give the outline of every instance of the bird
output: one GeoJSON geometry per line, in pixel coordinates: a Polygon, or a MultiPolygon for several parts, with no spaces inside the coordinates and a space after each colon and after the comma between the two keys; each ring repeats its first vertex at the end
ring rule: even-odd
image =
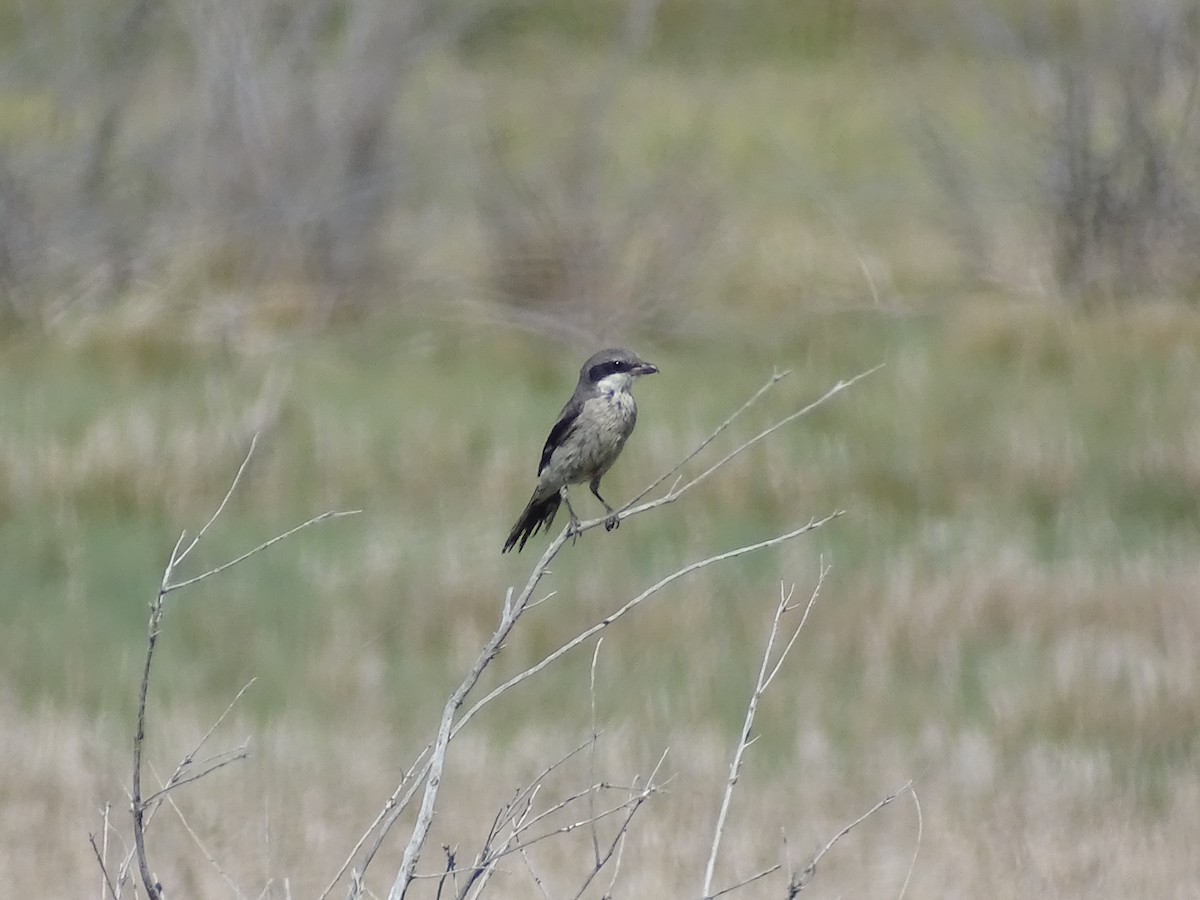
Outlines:
{"type": "Polygon", "coordinates": [[[599,492],[600,482],[619,456],[637,421],[637,407],[630,389],[639,376],[658,373],[658,368],[626,348],[610,348],[595,353],[582,365],[574,392],[562,409],[545,442],[538,467],[538,482],[528,503],[511,530],[501,553],[506,553],[516,547],[520,553],[528,539],[542,529],[549,530],[562,501],[566,501],[572,530],[578,529],[579,521],[566,495],[566,486],[587,481],[591,491],[604,506],[608,514],[604,527],[610,531],[619,526],[619,516],[599,492]]]}

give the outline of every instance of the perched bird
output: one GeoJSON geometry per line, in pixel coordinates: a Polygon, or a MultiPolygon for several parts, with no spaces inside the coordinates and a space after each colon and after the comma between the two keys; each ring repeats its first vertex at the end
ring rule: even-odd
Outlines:
{"type": "MultiPolygon", "coordinates": [[[[598,351],[583,364],[574,393],[560,413],[545,442],[538,469],[539,479],[529,502],[511,530],[501,552],[507,552],[515,546],[520,552],[528,539],[540,529],[550,529],[568,485],[588,481],[591,491],[610,513],[605,523],[607,531],[619,526],[618,515],[599,493],[599,482],[617,459],[636,423],[637,409],[630,388],[637,377],[658,372],[655,366],[642,360],[630,350],[618,348],[598,351]]],[[[572,528],[580,522],[567,499],[572,528]]]]}

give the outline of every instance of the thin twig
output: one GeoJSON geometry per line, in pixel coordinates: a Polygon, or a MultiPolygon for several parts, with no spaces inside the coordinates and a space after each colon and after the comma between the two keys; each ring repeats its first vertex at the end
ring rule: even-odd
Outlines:
{"type": "Polygon", "coordinates": [[[821,562],[817,580],[801,618],[777,659],[772,664],[772,652],[780,629],[782,617],[793,608],[789,604],[794,589],[785,591],[781,584],[780,597],[763,653],[759,675],[749,700],[743,725],[730,767],[717,818],[710,852],[705,869],[702,896],[710,897],[716,864],[735,787],[738,781],[745,753],[753,742],[751,734],[759,702],[787,658],[804,626],[830,569],[821,562]]]}
{"type": "MultiPolygon", "coordinates": [[[[220,715],[202,736],[194,747],[178,763],[164,790],[169,789],[175,785],[211,736],[257,679],[250,679],[237,693],[220,715]]],[[[144,827],[149,828],[160,805],[162,790],[143,801],[146,807],[144,827]]],[[[135,849],[130,849],[118,871],[118,885],[123,886],[128,876],[129,868],[135,856],[135,849]]]]}
{"type": "Polygon", "coordinates": [[[131,797],[135,853],[141,878],[149,900],[161,900],[162,887],[152,875],[146,853],[145,840],[148,801],[143,798],[141,784],[146,728],[146,707],[154,654],[164,611],[164,601],[167,594],[222,572],[302,529],[327,519],[353,514],[349,512],[326,512],[266,542],[233,560],[195,577],[173,584],[172,579],[176,567],[189,555],[226,507],[252,457],[258,439],[256,434],[227,491],[215,511],[188,546],[181,549],[187,533],[181,533],[165,566],[159,589],[152,604],[147,628],[147,649],[139,688],[133,751],[133,765],[131,797]]]}
{"type": "Polygon", "coordinates": [[[180,787],[197,781],[228,765],[249,757],[249,738],[239,746],[223,752],[200,762],[196,765],[201,767],[198,771],[172,780],[162,788],[146,797],[143,802],[146,805],[160,801],[170,792],[180,787]]]}
{"type": "MultiPolygon", "coordinates": [[[[654,782],[653,778],[667,756],[665,752],[649,777],[645,788],[632,790],[631,796],[620,803],[603,810],[593,817],[588,816],[542,833],[522,842],[521,846],[528,847],[558,835],[567,834],[612,816],[619,812],[639,806],[651,796],[663,789],[663,785],[654,782]]],[[[560,804],[536,816],[523,830],[530,828],[550,813],[559,811],[564,804],[560,804]]],[[[517,851],[515,847],[510,847],[497,854],[497,859],[517,851]]]]}
{"type": "Polygon", "coordinates": [[[659,498],[628,510],[626,515],[632,515],[675,501],[683,494],[698,485],[743,452],[790,423],[808,414],[825,403],[836,395],[883,368],[883,363],[847,379],[839,381],[818,398],[774,423],[737,447],[698,475],[687,481],[674,491],[659,498]]]}
{"type": "Polygon", "coordinates": [[[535,871],[529,858],[526,848],[522,846],[519,851],[521,857],[525,863],[530,875],[542,896],[546,900],[552,900],[542,880],[535,871]]]}
{"type": "Polygon", "coordinates": [[[457,734],[476,713],[499,696],[524,681],[532,677],[559,658],[609,626],[668,585],[681,578],[707,566],[781,544],[821,527],[844,514],[844,510],[837,510],[819,519],[812,519],[804,525],[763,541],[741,546],[687,565],[666,576],[594,625],[585,630],[534,665],[507,680],[478,701],[464,713],[452,732],[452,736],[457,734]]]}
{"type": "Polygon", "coordinates": [[[609,881],[608,889],[603,896],[610,899],[620,874],[623,857],[623,853],[628,833],[627,829],[623,829],[618,836],[618,841],[616,847],[616,857],[613,867],[612,876],[609,881]]]}
{"type": "Polygon", "coordinates": [[[177,565],[183,562],[196,546],[221,514],[233,495],[255,451],[259,434],[255,432],[252,436],[249,448],[226,493],[217,507],[208,520],[185,549],[173,556],[173,563],[177,565]]]}
{"type": "MultiPolygon", "coordinates": [[[[574,900],[579,900],[593,880],[616,854],[619,868],[620,852],[632,821],[643,803],[655,792],[654,779],[666,759],[668,751],[664,750],[658,762],[648,777],[646,789],[638,793],[631,792],[630,800],[634,801],[628,806],[628,813],[615,834],[605,854],[597,860],[591,872],[584,881],[575,895],[574,900]]],[[[615,872],[611,883],[615,883],[617,873],[615,872]]]]}
{"type": "MultiPolygon", "coordinates": [[[[470,872],[470,878],[459,894],[461,898],[473,892],[475,896],[480,896],[493,871],[500,854],[491,849],[503,826],[510,825],[510,834],[501,849],[509,847],[519,834],[530,814],[537,794],[546,778],[590,744],[590,738],[548,765],[524,787],[517,791],[513,799],[503,806],[497,813],[470,872]]],[[[569,797],[562,805],[572,801],[569,797]]]]}
{"type": "Polygon", "coordinates": [[[182,826],[205,858],[231,890],[239,900],[244,900],[244,893],[218,862],[201,840],[192,827],[175,801],[174,797],[168,794],[165,799],[177,816],[182,826]]]}
{"type": "Polygon", "coordinates": [[[234,559],[201,574],[177,583],[166,585],[163,593],[168,593],[191,585],[216,575],[243,562],[258,553],[306,528],[324,521],[358,514],[362,512],[361,508],[356,510],[328,511],[320,514],[262,543],[234,559]]]}
{"type": "MultiPolygon", "coordinates": [[[[557,836],[571,833],[640,804],[661,790],[663,786],[658,784],[649,784],[643,789],[637,790],[628,798],[612,806],[602,810],[594,816],[586,815],[582,818],[550,829],[521,842],[507,842],[488,857],[488,859],[475,864],[470,868],[461,868],[455,871],[459,874],[464,874],[493,865],[501,859],[519,852],[523,849],[557,836]]],[[[550,814],[562,811],[569,802],[564,801],[540,813],[526,824],[522,824],[519,830],[523,832],[550,814]]],[[[412,881],[442,878],[442,872],[427,874],[415,873],[412,881]]],[[[582,793],[573,797],[570,802],[580,799],[582,793]]]]}
{"type": "MultiPolygon", "coordinates": [[[[108,846],[110,829],[111,803],[106,801],[104,807],[102,819],[101,862],[101,866],[104,878],[109,884],[109,889],[115,900],[117,895],[111,883],[106,867],[108,856],[108,846]]],[[[101,894],[101,900],[103,900],[104,894],[104,888],[102,885],[101,894]]]]}
{"type": "Polygon", "coordinates": [[[915,780],[909,780],[905,785],[882,799],[856,819],[847,825],[831,838],[822,849],[818,851],[803,871],[793,879],[788,889],[788,897],[793,897],[801,891],[809,882],[815,873],[818,863],[832,848],[838,841],[877,812],[894,801],[904,793],[912,790],[915,780]]]}
{"type": "MultiPolygon", "coordinates": [[[[491,834],[478,855],[467,884],[458,895],[459,900],[466,900],[467,896],[481,897],[494,874],[500,854],[490,851],[491,839],[498,836],[498,829],[491,834]]],[[[531,812],[541,785],[537,784],[519,807],[520,813],[513,817],[512,812],[518,807],[514,804],[510,806],[504,818],[505,823],[509,825],[509,835],[502,847],[508,848],[516,838],[531,812]]]]}
{"type": "MultiPolygon", "coordinates": [[[[676,465],[653,481],[629,502],[626,506],[631,507],[668,479],[678,474],[684,466],[697,456],[734,422],[738,418],[756,404],[758,400],[780,381],[792,373],[788,370],[773,373],[769,380],[758,389],[747,401],[720,424],[676,465]]],[[[668,493],[674,493],[674,487],[668,493]]]]}
{"type": "Polygon", "coordinates": [[[923,834],[923,817],[920,802],[914,785],[909,791],[914,804],[917,818],[917,836],[911,861],[897,900],[903,900],[911,880],[920,850],[923,834]]]}
{"type": "Polygon", "coordinates": [[[401,864],[389,893],[389,900],[401,900],[413,878],[422,848],[430,830],[435,814],[435,803],[440,787],[442,773],[456,713],[511,630],[521,612],[521,605],[516,604],[505,610],[500,626],[486,642],[464,679],[446,701],[426,771],[421,780],[425,787],[421,804],[411,837],[405,848],[401,864]]]}
{"type": "Polygon", "coordinates": [[[707,860],[701,894],[706,897],[710,895],[714,872],[728,812],[739,776],[745,751],[752,743],[751,733],[759,701],[763,694],[772,652],[779,630],[781,618],[788,606],[791,592],[784,592],[781,586],[781,598],[776,610],[761,661],[759,674],[750,698],[737,745],[734,752],[714,829],[710,852],[707,860]]]}
{"type": "MultiPolygon", "coordinates": [[[[532,817],[532,796],[522,804],[522,813],[514,821],[513,830],[506,842],[484,858],[477,859],[471,868],[457,870],[460,875],[495,866],[500,859],[515,853],[521,853],[529,847],[559,835],[570,833],[623,811],[635,809],[656,793],[664,789],[665,784],[655,783],[654,779],[666,759],[668,751],[664,751],[656,765],[648,777],[646,786],[642,788],[633,785],[628,788],[629,797],[622,801],[593,815],[589,814],[580,819],[561,826],[557,826],[528,839],[522,839],[522,835],[549,817],[562,811],[588,794],[610,786],[604,783],[595,784],[560,800],[532,817]]],[[[415,874],[414,881],[442,877],[442,873],[430,874],[415,874]]],[[[601,856],[595,871],[600,870],[612,854],[612,850],[601,856]]],[[[628,816],[621,831],[628,827],[628,816]]]]}
{"type": "MultiPolygon", "coordinates": [[[[443,844],[442,848],[447,860],[446,868],[438,884],[435,900],[441,900],[444,887],[448,878],[451,878],[456,870],[456,850],[451,848],[449,844],[443,844]]],[[[455,894],[457,897],[457,890],[455,894]]]]}
{"type": "Polygon", "coordinates": [[[732,893],[760,880],[782,869],[782,863],[776,863],[736,883],[704,897],[703,900],[714,900],[719,897],[732,893]]]}
{"type": "MultiPolygon", "coordinates": [[[[419,784],[419,781],[414,781],[414,775],[433,746],[429,744],[418,756],[412,765],[403,775],[400,782],[390,796],[377,816],[352,848],[339,869],[317,899],[325,900],[343,876],[349,871],[356,856],[376,829],[400,804],[399,798],[405,787],[419,784]]],[[[366,862],[359,870],[357,880],[361,878],[362,870],[374,854],[373,850],[366,858],[366,862]]],[[[382,834],[386,832],[386,828],[381,831],[376,846],[376,850],[382,840],[382,834]]],[[[421,768],[421,778],[428,769],[421,768]]],[[[350,892],[351,896],[355,895],[353,888],[350,892]]]]}
{"type": "MultiPolygon", "coordinates": [[[[104,856],[97,844],[94,834],[89,834],[89,840],[102,873],[102,900],[103,900],[105,889],[111,894],[113,900],[117,900],[118,895],[110,877],[106,866],[104,856]]],[[[105,848],[107,845],[107,837],[104,838],[105,848]]]]}
{"type": "MultiPolygon", "coordinates": [[[[589,751],[589,781],[596,783],[596,751],[599,735],[597,727],[596,698],[596,671],[599,653],[603,642],[603,636],[597,640],[594,650],[589,671],[589,690],[591,721],[591,735],[589,751]]],[[[591,831],[594,861],[598,864],[600,857],[599,836],[597,830],[594,826],[591,831]]],[[[595,793],[588,797],[589,811],[594,813],[595,803],[595,793]]]]}
{"type": "MultiPolygon", "coordinates": [[[[731,451],[707,469],[679,486],[678,480],[668,492],[653,500],[638,505],[640,500],[661,483],[677,472],[732,423],[735,418],[751,406],[764,393],[789,372],[777,373],[745,404],[670,471],[656,480],[633,500],[620,508],[617,512],[621,520],[676,501],[687,492],[700,484],[743,452],[792,422],[808,414],[854,384],[880,370],[884,364],[879,364],[848,379],[839,381],[818,398],[777,421],[731,451]]],[[[578,534],[607,522],[608,516],[580,522],[573,533],[578,534]]]]}
{"type": "MultiPolygon", "coordinates": [[[[814,874],[818,863],[840,839],[881,809],[893,802],[906,792],[912,795],[917,808],[918,822],[917,846],[898,899],[903,900],[919,851],[923,827],[919,803],[915,791],[915,782],[919,779],[913,779],[897,790],[882,799],[862,815],[847,825],[829,840],[826,844],[812,859],[803,871],[797,875],[792,872],[790,860],[787,856],[787,842],[784,836],[784,852],[788,867],[789,880],[786,895],[789,899],[797,896],[809,883],[814,874]]],[[[728,887],[704,896],[703,900],[715,900],[771,875],[784,867],[783,863],[776,863],[728,887]]]]}
{"type": "MultiPolygon", "coordinates": [[[[139,689],[136,727],[133,750],[133,771],[131,789],[134,840],[139,872],[149,900],[161,900],[161,887],[151,874],[145,848],[145,807],[141,795],[141,777],[143,748],[145,740],[146,705],[152,662],[163,611],[165,587],[160,589],[153,604],[147,629],[147,650],[139,689]]],[[[178,542],[172,554],[172,562],[166,567],[169,572],[178,548],[178,542]]]]}

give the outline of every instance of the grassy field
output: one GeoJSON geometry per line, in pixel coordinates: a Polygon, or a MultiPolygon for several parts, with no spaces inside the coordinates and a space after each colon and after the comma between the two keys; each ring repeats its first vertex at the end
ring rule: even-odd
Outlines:
{"type": "MultiPolygon", "coordinates": [[[[437,821],[420,871],[438,872],[444,843],[471,857],[498,809],[545,767],[602,727],[599,745],[546,778],[541,804],[600,779],[626,787],[655,768],[671,782],[635,818],[612,897],[698,896],[720,797],[781,586],[807,598],[823,562],[832,568],[798,643],[761,707],[727,830],[716,883],[725,886],[779,861],[798,869],[843,826],[912,778],[917,789],[867,820],[825,856],[806,892],[821,896],[896,896],[919,849],[907,896],[1193,897],[1200,864],[1200,562],[1200,313],[1185,289],[1085,309],[1052,287],[1046,229],[1030,203],[1001,203],[991,182],[976,197],[992,243],[986,271],[968,272],[945,195],[925,169],[913,133],[930,106],[957,131],[982,172],[998,156],[1019,170],[1034,142],[1011,141],[978,96],[1014,75],[874,32],[867,18],[826,3],[827,34],[795,55],[784,3],[743,37],[763,52],[705,59],[696,28],[628,61],[601,106],[586,88],[610,68],[582,5],[545,34],[512,18],[465,58],[430,53],[397,96],[410,203],[386,222],[386,300],[343,314],[297,269],[250,284],[236,235],[196,244],[167,218],[145,271],[104,304],[47,295],[44,316],[0,335],[0,734],[0,880],[15,898],[103,893],[89,841],[112,803],[109,861],[126,853],[131,745],[149,605],[180,530],[195,534],[224,495],[255,433],[258,447],[228,507],[180,576],[195,575],[324,510],[363,510],[301,534],[169,600],[149,699],[148,780],[160,784],[248,681],[255,682],[211,740],[219,748],[249,740],[251,756],[173,794],[150,831],[150,857],[171,897],[318,897],[435,729],[441,706],[497,622],[507,586],[523,584],[545,539],[515,557],[498,551],[531,488],[542,439],[595,344],[627,341],[662,370],[638,385],[640,425],[605,488],[623,501],[672,466],[779,369],[792,372],[685,471],[695,474],[766,426],[862,371],[883,368],[735,460],[682,500],[567,546],[542,587],[554,595],[525,616],[486,676],[482,691],[526,668],[675,568],[843,509],[845,515],[795,542],[708,568],[675,583],[605,632],[590,693],[591,641],[487,710],[452,745],[437,821]],[[539,285],[530,272],[503,270],[495,242],[506,238],[555,262],[555,237],[575,229],[601,246],[595,296],[579,308],[505,302],[497,284],[539,285]],[[510,175],[554,227],[525,234],[503,191],[510,175]],[[579,184],[568,173],[582,125],[604,138],[579,184]],[[478,210],[494,200],[503,215],[489,226],[478,210]],[[628,285],[656,285],[656,307],[628,285]]],[[[592,864],[592,833],[584,828],[504,862],[491,895],[536,896],[572,896],[592,864]]],[[[49,95],[0,93],[0,123],[6,138],[38,128],[49,95]]],[[[123,133],[128,143],[174,103],[169,65],[123,133]]],[[[383,897],[403,847],[395,836],[372,868],[371,890],[383,897]]],[[[786,871],[740,895],[785,896],[786,871]]],[[[687,24],[685,6],[667,3],[661,15],[687,24]]],[[[605,873],[585,896],[605,896],[605,873]]]]}
{"type": "MultiPolygon", "coordinates": [[[[984,304],[938,315],[814,314],[765,345],[729,336],[639,346],[663,371],[641,385],[642,423],[609,489],[625,497],[672,464],[778,367],[793,369],[748,420],[745,435],[877,362],[886,367],[732,465],[679,504],[584,538],[554,565],[552,599],[529,616],[496,665],[515,673],[673,567],[843,507],[848,515],[791,546],[703,572],[672,588],[609,633],[600,658],[597,696],[609,762],[619,774],[646,770],[666,746],[675,782],[646,812],[646,834],[626,864],[632,892],[695,888],[722,777],[781,581],[808,592],[823,557],[834,569],[780,686],[765,699],[730,845],[730,876],[774,860],[782,827],[796,859],[891,789],[918,774],[926,829],[913,887],[921,894],[1171,894],[1193,868],[1196,793],[1197,466],[1200,316],[1175,306],[1087,316],[984,304]]],[[[315,529],[178,599],[169,610],[152,701],[151,761],[164,774],[249,678],[258,678],[227,730],[231,742],[251,736],[254,758],[179,796],[185,815],[244,891],[311,894],[339,863],[404,764],[428,739],[441,701],[494,623],[505,586],[524,580],[531,558],[499,556],[500,541],[525,498],[543,432],[573,377],[578,354],[508,330],[405,320],[367,334],[356,329],[222,350],[145,346],[113,333],[70,347],[17,339],[4,352],[3,444],[5,717],[11,742],[4,834],[11,883],[23,897],[39,893],[47,866],[64,893],[95,876],[84,839],[105,799],[120,808],[148,602],[177,531],[197,528],[220,497],[256,429],[261,450],[194,568],[218,562],[320,510],[362,507],[363,515],[315,529]]],[[[442,837],[466,847],[510,791],[589,728],[586,649],[488,715],[453,759],[442,837]]],[[[897,891],[916,838],[912,811],[897,804],[824,866],[813,888],[832,893],[897,891]]],[[[173,821],[155,842],[170,878],[208,896],[228,891],[173,821]]],[[[553,851],[539,863],[562,878],[580,864],[579,848],[553,851]]],[[[521,897],[530,883],[511,871],[512,894],[521,897]]]]}

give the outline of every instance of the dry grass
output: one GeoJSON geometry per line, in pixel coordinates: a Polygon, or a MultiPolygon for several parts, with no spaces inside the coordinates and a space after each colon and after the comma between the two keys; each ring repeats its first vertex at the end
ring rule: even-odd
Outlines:
{"type": "MultiPolygon", "coordinates": [[[[998,768],[990,735],[970,730],[951,738],[919,787],[925,829],[913,884],[914,895],[1061,896],[1180,896],[1196,870],[1194,810],[1200,791],[1194,767],[1173,779],[1170,795],[1152,811],[1113,777],[1112,767],[1098,754],[1033,743],[1011,762],[998,768]]],[[[245,896],[314,896],[321,891],[357,835],[377,810],[400,761],[408,757],[404,732],[365,715],[355,728],[330,731],[294,713],[268,724],[236,719],[225,729],[230,744],[253,733],[254,758],[178,795],[178,812],[166,807],[151,832],[150,851],[162,882],[191,897],[234,896],[233,888],[204,857],[207,851],[245,896]],[[203,844],[203,850],[183,827],[184,819],[203,844]]],[[[7,777],[0,833],[9,852],[0,870],[14,898],[99,892],[99,875],[85,833],[99,830],[104,801],[121,802],[113,787],[129,778],[109,748],[126,745],[128,737],[79,713],[30,712],[5,704],[7,777]]],[[[793,864],[800,865],[834,833],[922,764],[909,747],[891,740],[858,747],[849,761],[820,727],[806,722],[787,757],[755,753],[734,805],[719,885],[780,860],[784,832],[793,864]]],[[[670,733],[672,786],[644,810],[626,850],[619,886],[631,896],[687,895],[698,890],[729,748],[727,740],[683,724],[670,733]]],[[[501,741],[479,734],[458,746],[451,761],[454,772],[431,848],[445,842],[470,855],[493,813],[549,759],[581,738],[553,728],[536,728],[501,741]]],[[[916,844],[916,818],[911,804],[900,802],[877,815],[838,846],[818,871],[811,890],[818,896],[896,894],[916,844]]],[[[617,715],[605,737],[597,768],[616,783],[652,767],[656,738],[617,715]]],[[[590,836],[567,836],[532,854],[533,865],[555,897],[570,893],[591,859],[590,836]]],[[[188,710],[158,717],[159,744],[189,745],[208,724],[188,710]]],[[[536,890],[524,866],[514,858],[502,867],[493,896],[528,897],[536,890]]],[[[546,790],[566,790],[586,783],[588,773],[576,768],[546,790]]],[[[164,775],[176,760],[160,749],[151,760],[164,775]]],[[[421,868],[434,873],[442,862],[434,849],[421,868]]],[[[398,847],[378,862],[385,868],[398,862],[398,847]]],[[[433,883],[422,884],[417,896],[433,896],[433,883]]]]}

